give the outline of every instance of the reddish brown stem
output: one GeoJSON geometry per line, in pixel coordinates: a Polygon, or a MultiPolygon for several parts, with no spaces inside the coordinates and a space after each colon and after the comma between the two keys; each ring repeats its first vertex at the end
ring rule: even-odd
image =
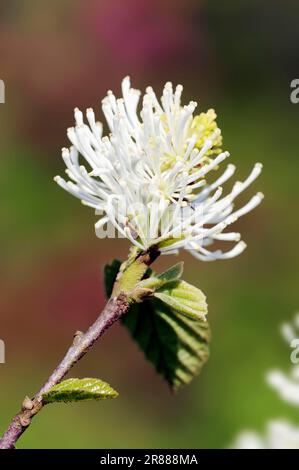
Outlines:
{"type": "Polygon", "coordinates": [[[122,293],[117,297],[108,301],[104,309],[98,318],[85,334],[79,332],[75,335],[74,342],[67,352],[63,359],[42,387],[31,401],[27,396],[24,401],[21,411],[12,419],[11,423],[0,441],[0,449],[13,449],[16,442],[31,423],[32,418],[42,409],[43,405],[42,395],[49,391],[52,387],[60,382],[70,370],[76,362],[80,360],[87,352],[98,338],[102,336],[108,328],[110,328],[121,316],[127,312],[129,305],[127,296],[122,293]]]}
{"type": "MultiPolygon", "coordinates": [[[[128,311],[129,305],[129,296],[130,292],[122,286],[121,277],[123,270],[117,278],[115,292],[106,305],[104,309],[98,318],[85,334],[78,332],[75,335],[73,343],[60,363],[39,391],[31,400],[27,396],[24,400],[21,411],[13,418],[8,428],[0,441],[0,449],[13,449],[16,442],[26,429],[30,426],[32,418],[41,410],[44,405],[42,396],[49,391],[52,387],[60,382],[70,370],[76,362],[82,358],[92,346],[96,340],[100,338],[105,332],[109,328],[123,315],[128,311]]],[[[143,272],[153,263],[160,253],[157,247],[153,246],[146,251],[138,253],[135,259],[130,264],[136,263],[136,266],[144,265],[145,269],[141,271],[143,272]]]]}

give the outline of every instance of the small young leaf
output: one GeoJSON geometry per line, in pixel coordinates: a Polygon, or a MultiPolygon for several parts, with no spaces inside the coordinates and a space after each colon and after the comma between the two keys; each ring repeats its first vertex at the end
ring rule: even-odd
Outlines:
{"type": "Polygon", "coordinates": [[[158,289],[154,294],[154,296],[162,301],[178,313],[185,315],[191,318],[199,318],[204,319],[207,312],[207,307],[206,298],[202,291],[194,286],[182,280],[167,283],[167,284],[158,289]]]}
{"type": "Polygon", "coordinates": [[[74,378],[70,378],[52,387],[47,393],[43,395],[43,402],[46,404],[56,402],[67,402],[78,401],[95,400],[111,398],[116,398],[118,394],[109,384],[98,379],[92,378],[86,378],[82,379],[74,378]]]}
{"type": "Polygon", "coordinates": [[[209,355],[209,349],[208,345],[210,337],[210,331],[208,323],[198,318],[192,319],[179,314],[170,308],[158,299],[145,300],[142,304],[132,305],[128,313],[122,317],[122,321],[145,355],[148,360],[153,364],[157,372],[163,376],[170,386],[172,390],[178,390],[180,386],[188,384],[194,377],[200,373],[202,367],[207,360],[209,355]]]}
{"type": "Polygon", "coordinates": [[[159,279],[167,282],[174,281],[176,281],[180,279],[183,272],[184,263],[183,262],[179,262],[165,271],[159,275],[158,276],[159,279]]]}
{"type": "Polygon", "coordinates": [[[107,298],[111,296],[115,280],[118,273],[121,265],[121,261],[115,259],[110,263],[112,264],[107,264],[104,269],[104,278],[105,290],[107,298]]]}
{"type": "Polygon", "coordinates": [[[159,275],[155,276],[153,275],[141,281],[138,285],[138,287],[143,288],[151,289],[155,290],[171,282],[179,280],[183,272],[183,261],[178,263],[159,275]]]}

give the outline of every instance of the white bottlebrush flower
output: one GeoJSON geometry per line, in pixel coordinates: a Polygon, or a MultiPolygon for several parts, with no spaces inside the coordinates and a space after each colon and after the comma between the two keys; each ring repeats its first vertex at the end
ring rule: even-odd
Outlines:
{"type": "MultiPolygon", "coordinates": [[[[294,425],[286,421],[280,420],[271,421],[267,424],[265,433],[261,434],[249,431],[243,431],[237,437],[232,447],[238,449],[299,449],[299,426],[294,425]]],[[[299,406],[299,366],[292,366],[289,375],[283,372],[278,370],[273,371],[267,374],[267,382],[277,391],[283,400],[296,406],[299,406]]],[[[295,339],[298,345],[298,338],[296,338],[296,329],[299,330],[299,314],[297,314],[294,319],[293,325],[288,323],[283,324],[281,329],[282,335],[289,345],[294,346],[295,339]]]]}
{"type": "Polygon", "coordinates": [[[299,449],[299,427],[292,425],[286,421],[276,420],[268,423],[264,434],[260,434],[248,431],[240,433],[235,442],[232,448],[239,449],[299,449]]]}
{"type": "Polygon", "coordinates": [[[222,185],[233,175],[235,168],[233,164],[228,165],[223,173],[214,182],[206,181],[222,162],[229,157],[229,153],[219,150],[223,139],[215,121],[216,113],[212,110],[193,117],[197,104],[191,101],[186,107],[181,104],[182,85],[178,85],[174,91],[170,82],[165,85],[160,103],[151,87],[146,88],[139,113],[140,91],[131,88],[128,76],[122,83],[122,98],[117,100],[110,90],[102,102],[103,112],[110,130],[109,136],[102,137],[102,125],[96,121],[93,110],[89,108],[86,113],[87,125],[84,121],[82,112],[76,109],[75,114],[76,127],[68,129],[68,136],[72,144],[71,149],[62,149],[62,155],[70,181],[66,181],[58,175],[55,179],[59,185],[96,211],[101,217],[96,224],[96,233],[100,234],[106,224],[112,224],[122,236],[127,238],[140,249],[144,250],[153,244],[158,244],[162,253],[176,252],[180,248],[190,250],[193,255],[204,261],[231,258],[241,253],[246,245],[240,238],[240,234],[233,232],[223,233],[225,228],[257,206],[263,197],[259,192],[243,207],[234,211],[234,201],[261,173],[261,164],[256,164],[245,182],[236,182],[229,193],[222,197],[222,185]],[[232,249],[210,251],[207,247],[217,240],[235,243],[232,249]],[[80,161],[85,158],[85,165],[80,161]]]}
{"type": "MultiPolygon", "coordinates": [[[[293,365],[288,374],[279,370],[274,370],[269,373],[267,377],[268,382],[278,393],[283,400],[296,406],[299,406],[299,365],[293,365]]],[[[293,350],[291,357],[298,364],[299,348],[299,312],[294,318],[293,324],[285,323],[282,326],[281,331],[284,338],[287,343],[293,350]]]]}

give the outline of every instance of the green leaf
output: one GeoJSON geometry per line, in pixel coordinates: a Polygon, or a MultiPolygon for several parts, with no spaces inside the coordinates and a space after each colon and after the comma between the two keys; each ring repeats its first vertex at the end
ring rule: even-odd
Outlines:
{"type": "Polygon", "coordinates": [[[182,262],[180,262],[175,265],[171,267],[167,270],[159,275],[158,276],[159,279],[167,282],[179,280],[180,279],[183,272],[184,263],[182,262]]]}
{"type": "Polygon", "coordinates": [[[46,404],[56,402],[69,402],[78,401],[95,400],[111,398],[116,398],[118,394],[109,384],[98,379],[92,378],[86,378],[82,379],[74,378],[70,378],[56,385],[50,389],[50,391],[43,395],[43,402],[46,404]]]}
{"type": "Polygon", "coordinates": [[[180,386],[187,384],[200,372],[202,367],[207,360],[209,355],[209,350],[208,345],[210,338],[210,331],[208,323],[198,318],[194,319],[188,318],[179,314],[170,308],[158,299],[145,300],[142,304],[134,304],[126,315],[122,317],[122,321],[145,355],[148,360],[153,364],[157,372],[163,376],[173,390],[178,390],[180,386]]]}
{"type": "Polygon", "coordinates": [[[158,298],[178,313],[185,315],[191,318],[204,318],[207,313],[207,307],[206,298],[202,291],[194,286],[182,280],[171,282],[158,289],[153,295],[158,298]]]}
{"type": "MultiPolygon", "coordinates": [[[[204,294],[198,289],[182,281],[175,281],[182,274],[182,264],[180,263],[158,276],[150,270],[146,273],[147,278],[139,283],[138,286],[149,288],[158,288],[157,294],[164,296],[166,303],[157,298],[150,298],[138,304],[132,304],[127,314],[123,316],[121,320],[144,353],[147,359],[153,364],[155,368],[166,380],[173,390],[177,390],[181,386],[190,382],[201,370],[209,355],[209,349],[210,331],[208,323],[201,318],[207,309],[204,294]],[[170,305],[169,297],[174,294],[172,305],[170,305]],[[193,305],[198,301],[200,305],[193,305]]],[[[111,279],[112,269],[104,270],[110,275],[105,278],[107,293],[111,292],[107,286],[113,284],[115,279],[111,279]]],[[[114,269],[115,277],[119,269],[114,269]]]]}
{"type": "Polygon", "coordinates": [[[104,269],[104,278],[105,290],[107,298],[111,296],[115,280],[118,273],[121,265],[121,261],[115,259],[110,263],[112,264],[107,264],[104,269]]]}
{"type": "Polygon", "coordinates": [[[152,276],[145,279],[138,283],[138,287],[147,289],[151,289],[156,290],[170,282],[179,280],[183,272],[183,268],[184,262],[179,262],[164,272],[157,276],[152,275],[152,276]]]}

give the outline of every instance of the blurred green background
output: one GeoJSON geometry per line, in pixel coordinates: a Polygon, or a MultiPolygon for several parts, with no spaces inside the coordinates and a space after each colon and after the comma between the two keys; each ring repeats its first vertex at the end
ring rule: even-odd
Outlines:
{"type": "MultiPolygon", "coordinates": [[[[224,447],[229,445],[238,431],[244,428],[262,429],[266,419],[284,416],[299,424],[299,413],[281,402],[264,381],[265,372],[274,366],[289,367],[289,350],[280,337],[277,327],[299,308],[298,272],[298,154],[299,105],[290,102],[290,81],[298,77],[299,5],[294,0],[232,1],[114,0],[55,0],[49,2],[2,0],[0,6],[0,78],[6,82],[6,103],[0,105],[1,271],[0,337],[6,342],[6,364],[0,364],[0,433],[4,430],[25,395],[36,391],[64,353],[75,330],[85,330],[103,307],[102,266],[114,257],[125,258],[128,247],[127,241],[97,240],[93,231],[94,214],[52,183],[53,176],[64,171],[59,149],[67,144],[66,128],[73,124],[73,108],[94,106],[101,119],[100,100],[109,88],[120,94],[120,80],[129,73],[135,87],[143,89],[150,83],[160,92],[165,81],[184,84],[184,100],[195,99],[202,111],[214,106],[224,138],[224,148],[230,151],[238,170],[237,178],[245,178],[256,161],[264,162],[264,172],[249,192],[264,191],[266,198],[260,207],[236,224],[249,246],[243,255],[233,260],[202,264],[187,254],[181,255],[185,262],[185,279],[201,287],[208,297],[210,321],[213,333],[210,359],[199,378],[177,395],[172,395],[160,377],[156,375],[121,325],[115,326],[74,369],[76,376],[98,376],[111,383],[121,394],[117,400],[100,403],[49,406],[34,420],[34,424],[18,443],[20,448],[82,448],[170,447],[175,448],[224,447]]],[[[176,260],[165,257],[159,263],[161,268],[176,260]]]]}

